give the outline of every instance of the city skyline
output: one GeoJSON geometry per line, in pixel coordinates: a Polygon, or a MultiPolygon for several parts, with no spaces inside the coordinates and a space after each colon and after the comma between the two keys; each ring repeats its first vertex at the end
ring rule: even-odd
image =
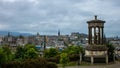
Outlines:
{"type": "Polygon", "coordinates": [[[98,15],[98,19],[106,21],[105,26],[105,34],[108,36],[120,36],[120,32],[119,28],[120,22],[119,24],[120,18],[118,17],[120,17],[119,13],[120,9],[119,0],[113,1],[115,0],[91,0],[93,1],[87,0],[24,0],[0,0],[0,31],[7,31],[31,33],[35,34],[38,32],[43,35],[43,34],[48,35],[56,35],[58,30],[62,31],[61,32],[61,34],[69,34],[72,32],[88,33],[87,25],[86,21],[92,20],[94,19],[94,15],[98,15]]]}

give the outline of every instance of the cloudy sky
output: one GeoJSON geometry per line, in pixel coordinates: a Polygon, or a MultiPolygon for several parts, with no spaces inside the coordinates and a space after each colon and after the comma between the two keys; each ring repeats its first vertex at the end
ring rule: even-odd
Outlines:
{"type": "Polygon", "coordinates": [[[0,31],[15,31],[20,32],[35,33],[39,32],[41,34],[54,34],[56,35],[58,30],[62,31],[61,32],[61,34],[71,34],[69,33],[74,32],[87,33],[88,32],[86,20],[87,21],[94,19],[94,15],[98,15],[98,19],[104,20],[106,21],[105,26],[105,34],[108,36],[120,36],[120,0],[0,0],[0,31]]]}

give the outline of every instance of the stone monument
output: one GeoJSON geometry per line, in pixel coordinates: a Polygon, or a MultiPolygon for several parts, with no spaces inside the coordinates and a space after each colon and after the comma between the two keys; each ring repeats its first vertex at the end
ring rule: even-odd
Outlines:
{"type": "Polygon", "coordinates": [[[99,20],[97,19],[97,15],[95,15],[95,19],[93,20],[87,21],[88,25],[88,46],[86,46],[85,51],[85,57],[90,57],[91,64],[95,63],[94,62],[94,58],[99,58],[97,59],[101,58],[105,58],[106,63],[108,63],[108,58],[107,49],[108,49],[104,44],[104,25],[105,21],[101,20],[99,20]]]}

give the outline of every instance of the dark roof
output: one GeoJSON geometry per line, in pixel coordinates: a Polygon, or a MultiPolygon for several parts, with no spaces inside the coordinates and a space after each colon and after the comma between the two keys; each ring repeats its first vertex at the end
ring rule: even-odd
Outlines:
{"type": "Polygon", "coordinates": [[[105,23],[105,21],[101,20],[89,20],[91,21],[87,21],[87,23],[105,23]]]}
{"type": "Polygon", "coordinates": [[[88,45],[88,47],[87,45],[85,49],[89,51],[106,51],[108,49],[107,46],[103,45],[88,45]]]}
{"type": "Polygon", "coordinates": [[[105,23],[105,21],[97,19],[97,15],[93,16],[96,18],[93,20],[87,21],[87,23],[105,23]]]}

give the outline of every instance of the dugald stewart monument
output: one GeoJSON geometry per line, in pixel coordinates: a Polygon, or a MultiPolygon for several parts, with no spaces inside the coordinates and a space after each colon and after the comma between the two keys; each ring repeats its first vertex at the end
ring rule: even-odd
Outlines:
{"type": "Polygon", "coordinates": [[[93,20],[87,21],[88,27],[88,44],[85,49],[85,57],[90,58],[90,61],[92,65],[95,61],[95,59],[99,59],[103,58],[106,63],[108,64],[108,54],[107,50],[108,50],[107,46],[105,46],[104,35],[104,25],[105,21],[97,19],[97,15],[95,15],[95,19],[93,20]]]}

